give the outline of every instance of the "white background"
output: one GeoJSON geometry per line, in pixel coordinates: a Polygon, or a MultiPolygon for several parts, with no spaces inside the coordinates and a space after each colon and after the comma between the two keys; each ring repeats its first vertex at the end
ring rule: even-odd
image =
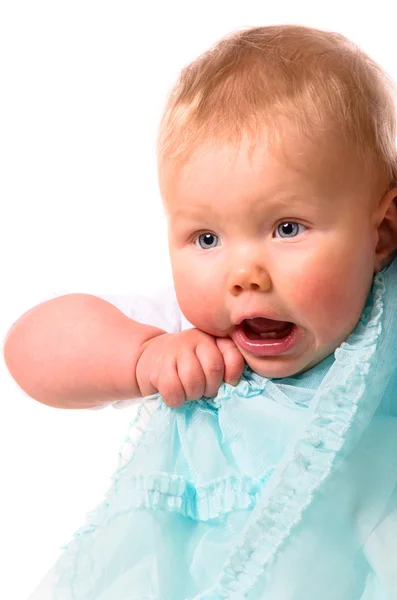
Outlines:
{"type": "MultiPolygon", "coordinates": [[[[10,326],[26,309],[62,291],[105,293],[152,292],[170,278],[164,221],[157,186],[155,167],[156,130],[165,98],[181,67],[229,31],[245,26],[280,23],[297,23],[339,31],[356,41],[397,80],[394,1],[309,2],[304,0],[254,2],[248,0],[176,1],[62,0],[3,0],[0,5],[0,334],[2,340],[10,326]]],[[[0,458],[1,478],[0,511],[1,599],[26,600],[60,553],[60,548],[84,522],[85,514],[102,500],[116,466],[119,448],[134,410],[130,407],[124,410],[78,411],[55,410],[37,403],[20,391],[0,362],[0,458]]]]}

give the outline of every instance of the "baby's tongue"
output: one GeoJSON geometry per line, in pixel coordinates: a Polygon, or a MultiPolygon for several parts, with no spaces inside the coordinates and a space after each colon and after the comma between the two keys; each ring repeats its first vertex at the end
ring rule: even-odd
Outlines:
{"type": "Polygon", "coordinates": [[[259,318],[247,319],[246,318],[245,322],[253,332],[258,333],[267,333],[271,332],[280,333],[287,329],[290,325],[290,323],[283,321],[278,321],[265,318],[257,317],[259,318]]]}

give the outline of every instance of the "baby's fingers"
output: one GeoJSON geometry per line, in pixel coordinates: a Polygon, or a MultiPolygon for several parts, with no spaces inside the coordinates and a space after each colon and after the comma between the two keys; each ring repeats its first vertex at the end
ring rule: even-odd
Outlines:
{"type": "Polygon", "coordinates": [[[225,368],[224,377],[225,382],[235,386],[239,381],[245,365],[243,356],[233,340],[229,338],[216,338],[217,345],[223,356],[225,368]]]}
{"type": "Polygon", "coordinates": [[[176,360],[173,360],[173,362],[167,365],[167,369],[163,369],[159,375],[157,385],[158,390],[162,397],[165,404],[173,408],[182,406],[185,401],[185,391],[179,377],[176,360]]]}
{"type": "Polygon", "coordinates": [[[203,394],[204,396],[212,398],[216,396],[223,380],[224,374],[224,363],[222,354],[214,342],[215,338],[210,339],[208,335],[208,339],[205,339],[203,343],[198,344],[196,348],[196,355],[201,365],[205,378],[205,388],[203,394]]]}
{"type": "Polygon", "coordinates": [[[189,352],[187,348],[177,357],[177,371],[180,382],[183,387],[186,401],[199,400],[204,395],[205,391],[206,378],[198,358],[193,350],[189,352]]]}

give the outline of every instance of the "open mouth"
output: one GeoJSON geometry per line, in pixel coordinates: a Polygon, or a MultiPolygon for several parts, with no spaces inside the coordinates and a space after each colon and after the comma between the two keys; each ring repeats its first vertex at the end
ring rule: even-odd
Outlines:
{"type": "Polygon", "coordinates": [[[261,356],[272,355],[279,355],[287,352],[291,352],[299,338],[297,325],[291,322],[274,320],[261,317],[246,319],[236,326],[234,331],[232,337],[236,345],[252,354],[261,356]]]}
{"type": "Polygon", "coordinates": [[[281,339],[286,337],[290,334],[294,324],[286,321],[278,321],[260,317],[259,318],[247,319],[242,322],[243,329],[246,336],[251,340],[266,339],[281,339]]]}

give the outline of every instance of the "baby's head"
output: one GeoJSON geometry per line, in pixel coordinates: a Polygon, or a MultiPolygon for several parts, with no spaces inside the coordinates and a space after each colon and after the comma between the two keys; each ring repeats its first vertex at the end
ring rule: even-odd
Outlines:
{"type": "Polygon", "coordinates": [[[266,377],[286,377],[308,369],[333,352],[349,335],[359,320],[375,272],[384,266],[395,248],[397,180],[395,112],[390,83],[379,67],[343,36],[302,27],[279,26],[250,29],[227,37],[185,69],[169,100],[161,125],[159,139],[159,179],[168,220],[170,254],[177,297],[183,313],[193,325],[215,336],[233,338],[251,369],[266,377]]]}

